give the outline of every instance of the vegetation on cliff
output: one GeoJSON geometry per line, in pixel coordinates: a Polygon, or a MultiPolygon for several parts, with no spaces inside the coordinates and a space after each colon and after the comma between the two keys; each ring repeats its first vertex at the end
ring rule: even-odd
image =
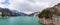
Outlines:
{"type": "Polygon", "coordinates": [[[38,17],[41,18],[50,18],[49,14],[50,16],[51,13],[47,10],[43,10],[39,15],[38,13],[38,17]]]}
{"type": "Polygon", "coordinates": [[[45,9],[40,13],[38,15],[39,18],[50,18],[54,15],[60,16],[60,3],[58,3],[58,4],[52,7],[47,8],[45,9]]]}

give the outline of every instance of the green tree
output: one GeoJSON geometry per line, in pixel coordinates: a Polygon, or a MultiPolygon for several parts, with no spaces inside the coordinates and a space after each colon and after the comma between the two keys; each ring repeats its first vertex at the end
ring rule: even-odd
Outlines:
{"type": "Polygon", "coordinates": [[[38,17],[41,18],[50,18],[50,14],[52,14],[47,10],[43,10],[39,15],[38,13],[38,17]]]}

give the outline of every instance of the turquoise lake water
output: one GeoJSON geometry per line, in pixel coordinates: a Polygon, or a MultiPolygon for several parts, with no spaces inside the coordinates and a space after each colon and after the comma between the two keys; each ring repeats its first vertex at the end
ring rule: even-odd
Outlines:
{"type": "Polygon", "coordinates": [[[6,18],[0,18],[0,25],[43,25],[39,23],[38,17],[34,17],[26,16],[16,16],[18,17],[14,17],[6,18]]]}

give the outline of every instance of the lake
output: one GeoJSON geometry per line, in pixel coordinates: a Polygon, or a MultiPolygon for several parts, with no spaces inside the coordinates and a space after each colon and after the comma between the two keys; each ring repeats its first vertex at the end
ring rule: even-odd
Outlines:
{"type": "Polygon", "coordinates": [[[5,18],[0,18],[0,25],[41,25],[43,24],[39,23],[38,17],[26,16],[18,16],[16,17],[5,18]]]}

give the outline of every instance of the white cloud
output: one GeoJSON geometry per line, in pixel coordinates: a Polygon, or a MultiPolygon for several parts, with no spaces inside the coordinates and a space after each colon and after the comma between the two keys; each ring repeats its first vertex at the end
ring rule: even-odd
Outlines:
{"type": "MultiPolygon", "coordinates": [[[[35,12],[40,11],[47,7],[52,6],[57,3],[60,2],[60,0],[10,0],[9,2],[11,3],[8,5],[4,5],[0,4],[2,8],[3,7],[6,7],[13,10],[16,9],[14,10],[25,12],[35,12]]],[[[0,0],[1,3],[3,1],[1,0],[0,0]]]]}
{"type": "Polygon", "coordinates": [[[17,1],[16,0],[11,0],[11,5],[8,7],[13,8],[19,10],[19,11],[26,11],[26,12],[31,11],[32,12],[34,11],[35,12],[36,10],[39,11],[39,10],[42,10],[43,8],[48,7],[48,4],[49,2],[37,2],[37,1],[34,3],[27,0],[17,0],[17,1]],[[41,9],[40,7],[42,7],[41,9]],[[39,7],[37,8],[37,7],[39,7]],[[38,10],[38,9],[40,9],[38,10]],[[43,6],[43,7],[42,6],[43,6]],[[18,8],[18,9],[17,8],[18,8]],[[27,10],[28,9],[28,10],[27,10]]]}
{"type": "Polygon", "coordinates": [[[1,4],[1,2],[4,2],[6,0],[0,0],[0,5],[0,7],[4,7],[6,5],[1,4]]]}
{"type": "Polygon", "coordinates": [[[30,14],[34,12],[32,12],[25,12],[23,13],[30,14]]]}
{"type": "Polygon", "coordinates": [[[4,2],[6,0],[0,0],[0,2],[4,2]]]}

